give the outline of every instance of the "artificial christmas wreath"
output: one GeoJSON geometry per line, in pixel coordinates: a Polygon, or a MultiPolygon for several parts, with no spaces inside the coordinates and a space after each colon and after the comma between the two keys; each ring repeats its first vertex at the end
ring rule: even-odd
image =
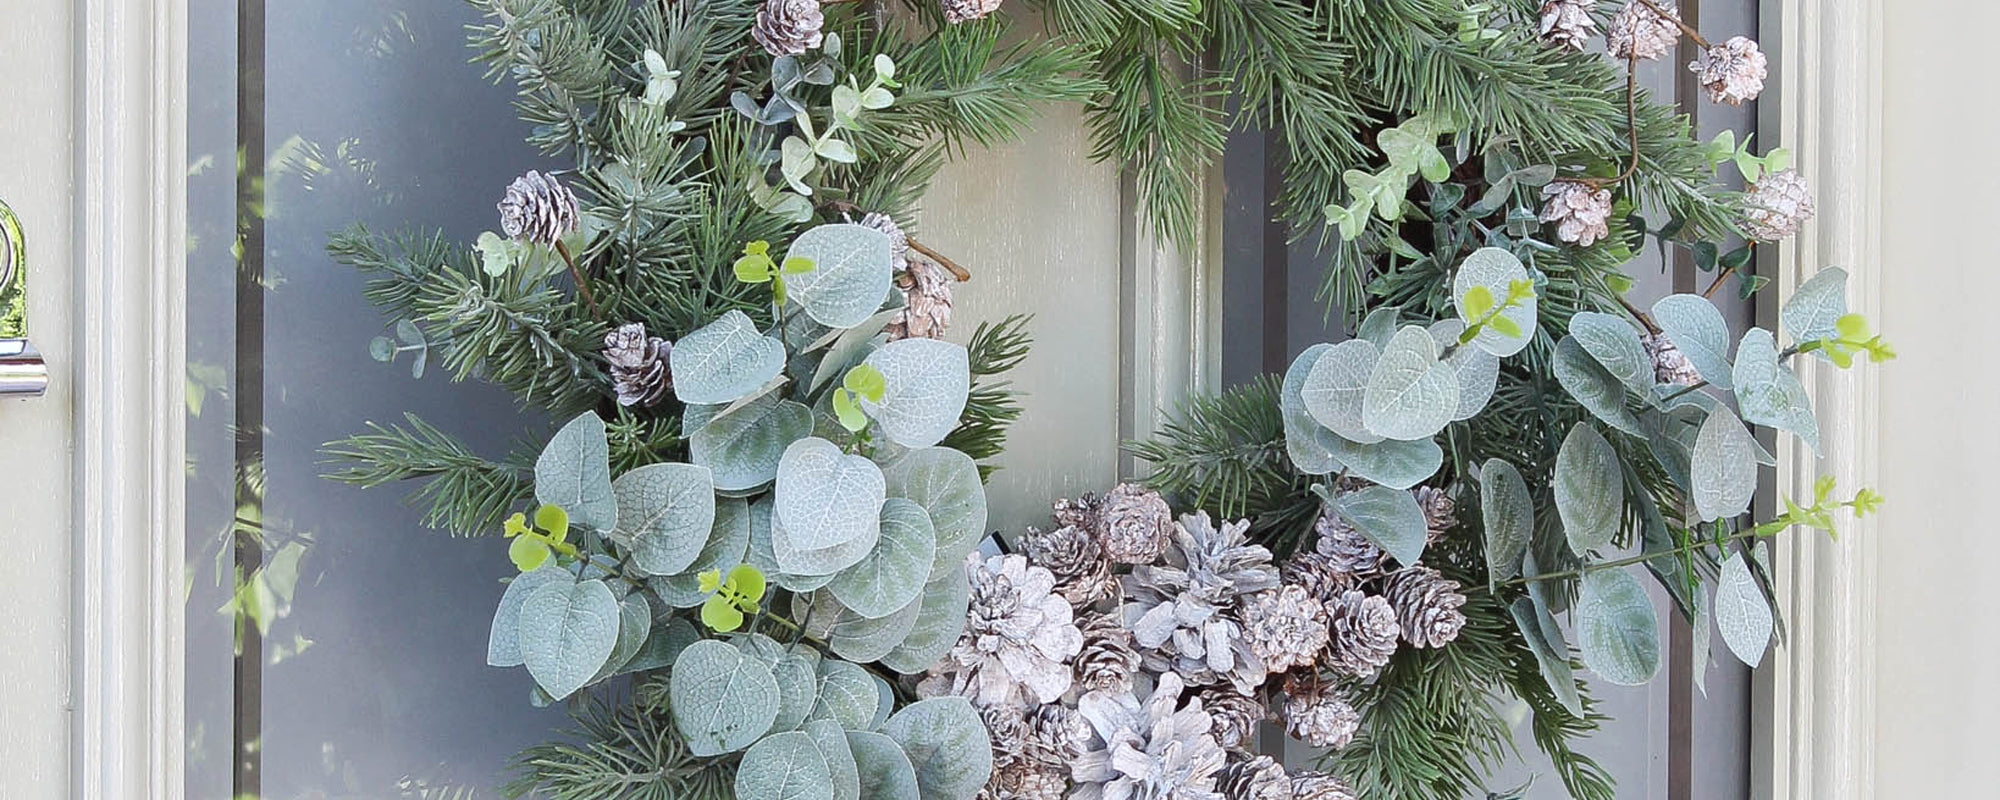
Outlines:
{"type": "Polygon", "coordinates": [[[519,573],[495,599],[488,662],[527,668],[537,703],[572,702],[578,736],[522,752],[512,793],[568,798],[1312,800],[1465,796],[1512,750],[1500,699],[1522,699],[1562,783],[1577,798],[1611,798],[1612,779],[1571,745],[1600,722],[1576,669],[1616,684],[1650,681],[1661,662],[1657,616],[1634,567],[1650,570],[1682,615],[1755,664],[1777,627],[1761,538],[1875,506],[1868,491],[1837,501],[1828,483],[1768,521],[1748,518],[1763,450],[1748,426],[1770,426],[1816,448],[1818,431],[1793,359],[1884,360],[1894,355],[1846,306],[1843,272],[1825,269],[1784,302],[1780,336],[1753,328],[1735,345],[1709,294],[1759,291],[1748,244],[1722,252],[1732,234],[1766,242],[1795,234],[1812,215],[1812,195],[1784,152],[1689,139],[1687,121],[1635,88],[1636,65],[1691,39],[1703,53],[1690,67],[1715,103],[1742,103],[1761,92],[1769,62],[1748,38],[1711,44],[1659,0],[1089,2],[1044,2],[1045,36],[1013,37],[997,0],[947,0],[895,9],[835,0],[474,0],[487,17],[470,39],[496,80],[512,79],[530,140],[557,167],[520,176],[498,200],[499,229],[465,246],[431,235],[338,234],[331,254],[369,274],[368,294],[396,323],[371,350],[501,385],[564,425],[536,450],[489,461],[418,417],[329,445],[339,479],[366,485],[420,479],[429,522],[463,535],[502,534],[519,573]],[[946,341],[954,283],[970,275],[911,229],[915,205],[946,156],[1016,135],[1045,101],[1086,103],[1100,155],[1128,166],[1159,234],[1185,242],[1194,227],[1195,185],[1234,122],[1263,123],[1288,149],[1277,215],[1333,253],[1326,294],[1354,324],[1354,338],[1307,348],[1285,373],[1191,404],[1155,438],[1130,445],[1152,468],[1146,481],[1053,503],[1047,529],[989,531],[983,482],[1023,406],[1001,377],[1028,353],[1025,319],[979,328],[964,346],[946,341]],[[1717,273],[1708,291],[1632,306],[1620,268],[1651,238],[1717,273]],[[1289,767],[1255,751],[1262,722],[1327,753],[1313,769],[1289,767]],[[1741,171],[1748,192],[1721,188],[1720,166],[1741,171]],[[1233,114],[1215,111],[1221,86],[1236,93],[1233,114]],[[1587,52],[1601,31],[1612,60],[1587,52]]]}

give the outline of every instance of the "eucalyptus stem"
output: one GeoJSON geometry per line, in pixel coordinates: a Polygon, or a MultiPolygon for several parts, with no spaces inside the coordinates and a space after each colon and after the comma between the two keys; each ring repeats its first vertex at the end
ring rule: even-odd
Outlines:
{"type": "MultiPolygon", "coordinates": [[[[1679,550],[1671,551],[1657,551],[1611,560],[1592,563],[1580,568],[1521,577],[1500,583],[1502,587],[1518,586],[1537,581],[1578,577],[1594,572],[1625,567],[1645,563],[1659,558],[1677,555],[1679,550]]],[[[1702,545],[1725,546],[1730,543],[1746,539],[1772,536],[1784,529],[1766,530],[1767,524],[1746,529],[1715,539],[1701,541],[1702,545]]]]}

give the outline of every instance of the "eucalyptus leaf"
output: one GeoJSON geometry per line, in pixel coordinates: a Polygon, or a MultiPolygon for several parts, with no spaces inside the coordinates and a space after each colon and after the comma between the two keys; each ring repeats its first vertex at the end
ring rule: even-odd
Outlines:
{"type": "Polygon", "coordinates": [[[744,563],[751,536],[751,514],[747,500],[738,499],[718,499],[715,504],[714,522],[707,541],[689,566],[678,575],[649,578],[648,585],[668,606],[676,608],[691,608],[701,605],[708,594],[700,590],[698,573],[712,569],[726,573],[731,567],[744,563]]]}
{"type": "Polygon", "coordinates": [[[920,595],[932,569],[937,543],[936,532],[923,508],[912,501],[902,498],[888,498],[882,506],[880,539],[870,555],[836,575],[827,588],[847,609],[863,617],[876,618],[887,616],[907,606],[920,595]]]}
{"type": "Polygon", "coordinates": [[[831,771],[813,737],[803,731],[789,731],[765,737],[749,747],[737,769],[734,787],[736,800],[835,800],[831,771]]]}
{"type": "Polygon", "coordinates": [[[1369,432],[1386,438],[1405,441],[1431,438],[1449,424],[1459,408],[1459,390],[1456,372],[1449,364],[1438,360],[1438,350],[1428,331],[1414,325],[1397,331],[1375,365],[1363,395],[1362,420],[1369,432]]]}
{"type": "Polygon", "coordinates": [[[652,609],[643,594],[635,593],[618,600],[618,631],[611,654],[588,683],[594,684],[615,674],[622,674],[625,666],[640,650],[650,636],[652,625],[652,609]]]}
{"type": "MultiPolygon", "coordinates": [[[[1486,247],[1475,251],[1460,265],[1453,280],[1452,294],[1454,306],[1461,310],[1461,318],[1469,325],[1478,320],[1466,319],[1463,312],[1466,294],[1476,287],[1484,287],[1496,301],[1508,297],[1513,282],[1530,280],[1530,276],[1518,257],[1501,248],[1486,247]]],[[[1524,349],[1535,335],[1537,319],[1537,304],[1531,299],[1500,312],[1500,317],[1511,321],[1520,335],[1509,335],[1490,323],[1483,327],[1472,343],[1497,357],[1509,357],[1524,349]]]]}
{"type": "Polygon", "coordinates": [[[1689,360],[1704,380],[1718,387],[1727,389],[1731,387],[1729,355],[1730,335],[1727,323],[1718,309],[1707,299],[1695,294],[1675,294],[1662,299],[1652,307],[1652,316],[1668,338],[1689,360]]]}
{"type": "Polygon", "coordinates": [[[716,497],[709,469],[687,464],[662,463],[643,466],[621,475],[613,484],[619,523],[612,537],[630,546],[633,566],[650,575],[674,575],[686,569],[701,552],[714,526],[716,497]]]}
{"type": "Polygon", "coordinates": [[[519,644],[524,663],[537,684],[553,698],[560,701],[586,684],[612,656],[618,635],[620,610],[618,601],[604,582],[593,580],[576,583],[554,582],[537,588],[527,596],[520,609],[519,644]]]}
{"type": "Polygon", "coordinates": [[[819,701],[819,682],[816,661],[798,653],[784,653],[770,666],[779,690],[779,706],[771,730],[777,732],[796,729],[803,725],[819,701]]]}
{"type": "Polygon", "coordinates": [[[1363,399],[1381,355],[1376,346],[1364,339],[1350,339],[1322,350],[1299,387],[1300,400],[1311,419],[1341,437],[1360,444],[1372,444],[1385,438],[1371,432],[1364,422],[1363,399]]]}
{"type": "Polygon", "coordinates": [[[969,579],[962,566],[934,577],[925,586],[919,600],[919,609],[915,623],[910,631],[896,647],[878,660],[883,664],[901,674],[918,674],[929,668],[951,648],[963,631],[969,606],[969,579]]]}
{"type": "Polygon", "coordinates": [[[901,745],[913,765],[921,798],[925,800],[972,800],[986,782],[993,768],[991,746],[986,728],[969,702],[959,697],[943,697],[919,701],[896,712],[885,725],[882,732],[901,745]]]}
{"type": "Polygon", "coordinates": [[[1643,435],[1643,429],[1639,421],[1625,405],[1625,386],[1606,369],[1595,361],[1575,337],[1566,335],[1558,344],[1550,367],[1558,383],[1592,415],[1619,429],[1635,435],[1643,435]]]}
{"type": "Polygon", "coordinates": [[[539,503],[561,507],[572,522],[598,531],[611,531],[617,523],[617,508],[612,489],[607,434],[603,420],[593,412],[585,412],[568,423],[554,435],[538,457],[535,467],[535,494],[539,503]]]}
{"type": "Polygon", "coordinates": [[[1725,408],[1718,408],[1709,414],[1697,434],[1691,456],[1692,497],[1699,519],[1704,522],[1740,515],[1747,511],[1757,488],[1758,449],[1748,430],[1732,412],[1725,408]]]}
{"type": "Polygon", "coordinates": [[[1587,558],[1592,551],[1608,546],[1620,529],[1623,504],[1623,482],[1618,457],[1611,444],[1589,424],[1577,423],[1565,439],[1558,453],[1553,480],[1555,502],[1571,551],[1587,558]]]}
{"type": "Polygon", "coordinates": [[[808,720],[832,722],[845,729],[860,730],[868,729],[877,716],[880,699],[874,680],[865,669],[853,663],[836,659],[822,659],[817,666],[817,702],[808,715],[808,720]]]}
{"type": "Polygon", "coordinates": [[[1652,679],[1660,667],[1661,655],[1656,612],[1642,584],[1626,570],[1606,569],[1588,573],[1581,579],[1574,614],[1580,650],[1585,665],[1606,681],[1618,685],[1641,685],[1652,679]]]}
{"type": "Polygon", "coordinates": [[[779,688],[770,669],[763,662],[722,641],[706,640],[685,648],[670,673],[669,694],[676,726],[687,741],[690,752],[697,756],[714,756],[739,750],[759,740],[773,725],[780,703],[779,688]]]}
{"type": "Polygon", "coordinates": [[[1737,359],[1732,372],[1734,391],[1743,420],[1794,433],[1816,454],[1819,448],[1819,429],[1812,408],[1810,395],[1796,374],[1782,363],[1772,333],[1760,328],[1752,328],[1744,334],[1738,346],[1737,359]]]}
{"type": "Polygon", "coordinates": [[[1379,350],[1387,346],[1391,338],[1399,328],[1400,306],[1381,306],[1370,311],[1356,330],[1354,338],[1366,341],[1372,344],[1379,350]]]}
{"type": "Polygon", "coordinates": [[[1432,438],[1409,441],[1388,440],[1368,445],[1362,445],[1335,438],[1332,453],[1348,470],[1352,476],[1391,488],[1407,490],[1438,472],[1443,460],[1443,451],[1432,438]]]}
{"type": "Polygon", "coordinates": [[[818,720],[806,723],[802,728],[812,739],[829,768],[830,784],[835,800],[861,800],[859,774],[856,760],[849,746],[845,729],[839,724],[830,720],[818,720]]]}
{"type": "Polygon", "coordinates": [[[900,305],[880,312],[858,327],[846,329],[836,329],[838,335],[830,343],[823,358],[818,362],[808,386],[809,391],[817,392],[865,358],[868,353],[885,339],[882,334],[883,328],[905,309],[900,305]]]}
{"type": "Polygon", "coordinates": [[[935,447],[913,450],[890,462],[884,470],[888,495],[910,500],[923,508],[931,520],[937,540],[930,577],[934,579],[944,573],[961,569],[965,556],[973,551],[986,533],[988,510],[987,498],[976,463],[967,454],[951,448],[935,447]]]}
{"type": "Polygon", "coordinates": [[[801,550],[816,550],[846,543],[879,533],[879,512],[885,496],[884,474],[874,463],[861,456],[844,454],[836,444],[820,438],[806,438],[793,443],[783,454],[775,483],[775,516],[778,524],[790,538],[790,543],[801,550]]]}
{"type": "Polygon", "coordinates": [[[1497,387],[1501,358],[1475,346],[1455,346],[1465,327],[1463,322],[1451,318],[1433,323],[1428,330],[1441,353],[1451,347],[1451,354],[1444,360],[1455,370],[1460,392],[1458,406],[1452,417],[1453,421],[1469,419],[1481,412],[1490,401],[1497,387]]]}
{"type": "Polygon", "coordinates": [[[1516,599],[1509,609],[1526,642],[1535,656],[1543,678],[1564,708],[1573,716],[1581,718],[1584,712],[1571,665],[1565,647],[1560,651],[1549,642],[1549,633],[1553,632],[1554,640],[1561,641],[1560,630],[1552,616],[1526,596],[1516,599]]]}
{"type": "Polygon", "coordinates": [[[684,415],[683,432],[687,436],[691,463],[711,469],[716,491],[746,491],[763,485],[775,479],[780,459],[790,444],[812,434],[811,410],[798,403],[781,399],[776,393],[760,397],[735,413],[719,419],[711,419],[705,411],[713,406],[688,406],[684,415]]]}
{"type": "Polygon", "coordinates": [[[1280,394],[1280,407],[1288,456],[1297,470],[1308,475],[1326,475],[1337,471],[1343,467],[1332,454],[1333,440],[1338,437],[1319,423],[1306,408],[1302,393],[1307,378],[1321,356],[1332,348],[1332,344],[1322,343],[1310,346],[1294,360],[1285,375],[1280,394]]]}
{"type": "Polygon", "coordinates": [[[798,547],[780,517],[773,516],[771,536],[772,554],[779,567],[778,583],[791,591],[813,591],[830,583],[836,574],[866,559],[879,543],[879,526],[857,538],[824,548],[808,549],[798,547]]]}
{"type": "Polygon", "coordinates": [[[684,336],[672,349],[669,357],[675,396],[684,404],[727,404],[754,391],[782,373],[786,352],[781,342],[759,333],[753,321],[740,310],[731,310],[713,322],[684,336]]]}
{"type": "Polygon", "coordinates": [[[860,404],[879,425],[882,433],[897,444],[912,448],[930,447],[937,444],[957,426],[967,401],[970,385],[968,353],[963,346],[935,339],[912,337],[886,344],[867,356],[863,362],[879,370],[886,382],[886,393],[879,402],[863,398],[860,404]]]}
{"type": "Polygon", "coordinates": [[[902,608],[882,618],[868,619],[844,608],[825,589],[812,595],[812,604],[822,610],[821,616],[827,620],[824,629],[829,647],[842,658],[859,663],[875,662],[886,657],[898,647],[913,633],[922,613],[922,596],[902,608]]]}
{"type": "Polygon", "coordinates": [[[574,576],[551,561],[536,569],[519,575],[512,579],[503,593],[493,619],[489,635],[487,662],[489,666],[500,667],[520,666],[524,663],[518,638],[522,605],[530,594],[538,589],[551,584],[576,581],[574,576]]]}
{"type": "Polygon", "coordinates": [[[1836,321],[1848,313],[1846,293],[1847,271],[1837,267],[1827,267],[1821,269],[1802,284],[1784,304],[1780,316],[1781,325],[1795,343],[1837,336],[1836,321]]]}
{"type": "Polygon", "coordinates": [[[1333,502],[1335,512],[1365,537],[1405,566],[1416,565],[1425,547],[1428,530],[1425,516],[1412,493],[1383,486],[1370,486],[1341,494],[1333,502]]]}
{"type": "Polygon", "coordinates": [[[846,734],[849,746],[857,765],[862,797],[871,800],[921,800],[914,769],[900,744],[888,736],[870,731],[849,730],[846,734]]]}
{"type": "Polygon", "coordinates": [[[1597,363],[1627,389],[1644,398],[1655,385],[1656,372],[1651,357],[1646,351],[1635,328],[1622,318],[1605,313],[1585,311],[1574,314],[1569,325],[1570,333],[1597,363]]]}
{"type": "Polygon", "coordinates": [[[1735,551],[1723,562],[1715,590],[1713,605],[1715,623],[1725,643],[1738,659],[1752,667],[1759,667],[1770,641],[1774,616],[1743,554],[1735,551]]]}
{"type": "Polygon", "coordinates": [[[1484,530],[1484,547],[1490,579],[1496,583],[1510,579],[1519,574],[1523,556],[1533,538],[1534,512],[1532,497],[1526,484],[1518,471],[1511,463],[1498,458],[1485,461],[1480,473],[1480,504],[1484,530]]]}
{"type": "Polygon", "coordinates": [[[829,224],[809,229],[796,238],[787,253],[787,259],[804,257],[816,265],[812,271],[792,276],[788,281],[789,295],[817,322],[835,328],[850,328],[861,324],[876,312],[890,285],[893,269],[890,240],[885,233],[857,224],[829,224]]]}

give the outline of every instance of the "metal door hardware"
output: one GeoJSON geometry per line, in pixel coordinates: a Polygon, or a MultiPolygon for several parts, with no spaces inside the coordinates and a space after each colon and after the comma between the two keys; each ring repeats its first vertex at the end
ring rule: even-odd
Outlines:
{"type": "Polygon", "coordinates": [[[39,397],[47,391],[48,369],[42,357],[27,339],[26,316],[26,251],[24,235],[18,218],[4,201],[0,201],[0,397],[39,397]]]}

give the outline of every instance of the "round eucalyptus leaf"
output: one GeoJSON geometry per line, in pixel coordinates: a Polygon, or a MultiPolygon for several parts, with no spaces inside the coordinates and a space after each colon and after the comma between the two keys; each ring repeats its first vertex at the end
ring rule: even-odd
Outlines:
{"type": "Polygon", "coordinates": [[[861,800],[858,765],[848,743],[846,732],[839,723],[829,720],[819,720],[806,723],[802,728],[812,739],[829,768],[830,784],[835,800],[861,800]]]}
{"type": "Polygon", "coordinates": [[[1690,459],[1694,506],[1702,522],[1740,515],[1747,511],[1756,491],[1758,462],[1758,448],[1748,430],[1730,410],[1718,407],[1708,415],[1697,434],[1690,459]]]}
{"type": "Polygon", "coordinates": [[[526,597],[520,610],[519,644],[525,665],[537,684],[555,700],[562,700],[586,684],[611,657],[619,634],[619,602],[604,582],[592,580],[575,583],[554,582],[536,589],[526,597]]]}
{"type": "Polygon", "coordinates": [[[887,343],[869,354],[863,362],[882,372],[886,388],[880,402],[862,398],[861,406],[876,421],[887,438],[904,447],[919,448],[936,445],[957,426],[967,401],[970,387],[969,356],[964,346],[935,339],[914,337],[887,343]]]}
{"type": "Polygon", "coordinates": [[[1354,338],[1370,342],[1378,349],[1386,347],[1390,339],[1400,326],[1400,306],[1382,306],[1371,310],[1356,329],[1354,338]]]}
{"type": "Polygon", "coordinates": [[[1455,370],[1460,390],[1458,406],[1453,415],[1453,422],[1472,418],[1486,407],[1497,388],[1500,364],[1500,358],[1476,346],[1456,346],[1465,326],[1463,322],[1451,318],[1433,323],[1428,330],[1440,352],[1453,348],[1450,355],[1443,360],[1455,370]]]}
{"type": "Polygon", "coordinates": [[[1627,389],[1644,398],[1656,384],[1656,373],[1651,356],[1647,353],[1634,327],[1623,318],[1599,312],[1584,311],[1573,315],[1568,330],[1594,360],[1627,389]]]}
{"type": "Polygon", "coordinates": [[[705,467],[670,462],[639,467],[620,476],[613,484],[619,523],[612,537],[630,546],[633,566],[650,575],[675,575],[690,567],[710,538],[716,516],[716,500],[710,471],[705,467]]]}
{"type": "Polygon", "coordinates": [[[901,498],[888,498],[882,508],[881,537],[873,551],[864,559],[836,575],[827,588],[850,611],[867,618],[879,618],[899,611],[919,596],[931,570],[935,554],[937,537],[927,513],[914,502],[901,498]]]}
{"type": "Polygon", "coordinates": [[[652,608],[642,593],[634,593],[618,601],[618,631],[611,654],[586,685],[594,684],[615,674],[622,674],[623,668],[641,649],[650,635],[652,626],[652,608]]]}
{"type": "Polygon", "coordinates": [[[783,653],[770,667],[779,688],[779,707],[770,730],[777,732],[797,729],[803,724],[819,701],[819,684],[815,661],[799,653],[783,653]]]}
{"type": "Polygon", "coordinates": [[[880,698],[873,679],[866,670],[854,663],[835,659],[823,659],[817,666],[817,702],[808,715],[808,720],[833,722],[845,729],[854,730],[868,729],[877,715],[880,698]]]}
{"type": "Polygon", "coordinates": [[[878,698],[876,715],[866,727],[865,730],[878,730],[883,725],[894,710],[897,700],[895,691],[891,684],[881,676],[870,672],[870,678],[876,687],[878,698]]]}
{"type": "Polygon", "coordinates": [[[774,517],[772,529],[772,553],[780,569],[780,576],[792,576],[806,580],[781,581],[781,585],[794,591],[805,591],[827,585],[836,574],[864,561],[879,543],[879,530],[833,546],[808,550],[796,546],[786,527],[778,518],[774,517]]]}
{"type": "Polygon", "coordinates": [[[606,427],[595,412],[585,412],[568,423],[555,434],[539,456],[534,469],[536,498],[540,503],[561,507],[567,514],[571,522],[601,532],[611,531],[617,522],[617,509],[612,490],[606,427]]]}
{"type": "Polygon", "coordinates": [[[487,656],[487,665],[497,667],[521,666],[524,662],[518,636],[521,620],[521,609],[528,596],[536,590],[554,583],[574,583],[576,578],[551,560],[535,570],[521,574],[512,579],[503,593],[490,628],[487,656]]]}
{"type": "Polygon", "coordinates": [[[812,434],[811,410],[802,405],[771,394],[759,398],[740,410],[719,419],[711,419],[706,411],[713,406],[689,406],[684,416],[683,431],[687,432],[691,463],[709,468],[714,474],[715,488],[719,491],[744,491],[762,486],[775,478],[781,457],[789,444],[812,434]]]}
{"type": "Polygon", "coordinates": [[[708,594],[700,589],[699,574],[710,569],[726,572],[734,566],[744,563],[751,536],[751,513],[748,501],[740,499],[718,499],[715,504],[714,522],[706,543],[688,567],[677,575],[651,578],[646,583],[668,605],[675,608],[691,608],[701,605],[708,594]]]}
{"type": "Polygon", "coordinates": [[[969,455],[951,448],[935,447],[913,450],[890,462],[884,470],[889,496],[910,500],[923,508],[932,522],[937,537],[931,574],[932,578],[962,567],[965,556],[973,551],[986,534],[988,509],[985,489],[976,464],[969,455]]]}
{"type": "Polygon", "coordinates": [[[868,663],[882,659],[904,641],[913,630],[922,610],[921,598],[885,617],[874,619],[864,618],[846,609],[827,591],[823,589],[809,595],[795,594],[792,600],[793,619],[807,619],[805,627],[809,635],[825,640],[832,651],[841,658],[858,663],[868,663]]]}
{"type": "Polygon", "coordinates": [[[1311,419],[1341,437],[1357,443],[1372,444],[1385,438],[1370,431],[1364,423],[1364,396],[1381,354],[1374,344],[1362,339],[1351,339],[1331,346],[1313,364],[1299,390],[1299,395],[1311,419]]]}
{"type": "Polygon", "coordinates": [[[917,784],[915,771],[901,745],[886,735],[869,731],[850,730],[846,734],[850,748],[858,767],[861,796],[870,800],[922,800],[917,784]]]}
{"type": "Polygon", "coordinates": [[[699,631],[686,618],[674,617],[655,624],[644,645],[620,670],[626,673],[663,668],[672,665],[685,649],[701,639],[699,631]]]}
{"type": "Polygon", "coordinates": [[[1485,461],[1480,474],[1480,498],[1481,514],[1484,525],[1484,546],[1490,579],[1496,583],[1510,579],[1519,574],[1523,556],[1532,540],[1534,531],[1534,511],[1532,497],[1525,482],[1516,468],[1504,459],[1495,458],[1485,461]]]}
{"type": "Polygon", "coordinates": [[[969,579],[962,565],[933,578],[925,587],[920,597],[916,624],[901,643],[879,660],[883,664],[901,674],[917,674],[926,670],[951,648],[963,631],[969,606],[969,579]]]}
{"type": "Polygon", "coordinates": [[[921,799],[926,800],[971,800],[986,782],[992,770],[991,744],[987,731],[978,714],[966,699],[958,697],[944,697],[919,701],[896,712],[884,726],[883,733],[902,746],[914,769],[921,799]]]}
{"type": "Polygon", "coordinates": [[[728,404],[755,391],[780,374],[784,367],[785,351],[781,342],[759,333],[753,320],[740,310],[731,310],[711,323],[684,336],[673,348],[669,356],[675,395],[684,404],[728,404]]]}
{"type": "Polygon", "coordinates": [[[1743,421],[1768,426],[1795,434],[1816,454],[1819,448],[1819,429],[1812,408],[1811,397],[1796,374],[1782,363],[1771,331],[1753,327],[1743,335],[1737,350],[1737,359],[1732,371],[1734,392],[1743,421]]]}
{"type": "Polygon", "coordinates": [[[775,734],[758,741],[746,751],[737,769],[734,787],[737,800],[835,800],[830,769],[819,747],[811,736],[801,730],[775,734]]]}
{"type": "Polygon", "coordinates": [[[1391,488],[1407,490],[1435,474],[1442,465],[1444,452],[1432,438],[1411,441],[1385,440],[1371,445],[1362,445],[1336,438],[1332,452],[1335,458],[1346,466],[1352,476],[1391,488]]]}
{"type": "Polygon", "coordinates": [[[1623,480],[1618,456],[1610,443],[1589,424],[1577,423],[1559,448],[1553,480],[1556,505],[1570,549],[1579,556],[1588,557],[1591,551],[1608,546],[1620,529],[1623,505],[1623,480]]]}
{"type": "MultiPolygon", "coordinates": [[[[1531,279],[1526,268],[1516,256],[1502,248],[1486,247],[1473,252],[1460,266],[1453,280],[1453,301],[1467,325],[1476,320],[1464,319],[1465,296],[1475,287],[1485,287],[1496,304],[1508,297],[1512,282],[1531,279]]],[[[1509,336],[1490,324],[1482,328],[1472,344],[1498,357],[1512,356],[1527,346],[1535,334],[1537,322],[1537,304],[1533,298],[1500,312],[1500,316],[1513,322],[1521,335],[1509,336]]]]}
{"type": "Polygon", "coordinates": [[[1655,610],[1641,583],[1626,570],[1607,569],[1587,573],[1581,580],[1574,611],[1577,637],[1583,661],[1594,672],[1608,682],[1619,685],[1640,685],[1650,681],[1660,668],[1661,654],[1655,610]]]}
{"type": "Polygon", "coordinates": [[[785,258],[805,258],[813,261],[813,270],[786,277],[790,300],[800,305],[813,320],[832,328],[850,328],[860,325],[876,312],[889,289],[893,270],[890,241],[885,233],[857,224],[828,224],[809,229],[795,238],[785,258]]]}
{"type": "Polygon", "coordinates": [[[1668,337],[1687,357],[1703,379],[1720,388],[1731,388],[1732,381],[1729,357],[1730,336],[1728,326],[1720,311],[1707,299],[1695,294],[1675,294],[1661,299],[1651,308],[1652,317],[1668,337]]]}
{"type": "Polygon", "coordinates": [[[1448,363],[1438,360],[1438,351],[1427,330],[1411,325],[1398,331],[1382,351],[1363,393],[1362,416],[1365,427],[1372,433],[1389,439],[1406,440],[1428,439],[1443,429],[1458,411],[1460,394],[1456,372],[1448,363]]]}
{"type": "Polygon", "coordinates": [[[1728,648],[1744,663],[1752,667],[1759,666],[1769,643],[1775,617],[1741,552],[1730,554],[1724,562],[1716,585],[1713,606],[1715,624],[1728,648]]]}
{"type": "Polygon", "coordinates": [[[1625,405],[1626,389],[1619,380],[1595,360],[1574,336],[1565,336],[1558,344],[1551,367],[1558,383],[1594,416],[1619,429],[1642,436],[1642,429],[1638,420],[1625,405]]]}
{"type": "Polygon", "coordinates": [[[1428,529],[1424,513],[1411,492],[1380,486],[1370,486],[1339,495],[1334,502],[1335,511],[1366,538],[1406,566],[1416,564],[1425,547],[1428,529]]]}
{"type": "Polygon", "coordinates": [[[1302,392],[1306,379],[1320,357],[1332,348],[1332,344],[1322,343],[1310,346],[1294,360],[1285,375],[1280,394],[1280,406],[1288,456],[1297,470],[1308,475],[1326,475],[1337,471],[1343,467],[1332,455],[1332,440],[1337,437],[1318,422],[1305,407],[1302,392]]]}
{"type": "Polygon", "coordinates": [[[822,438],[805,438],[794,443],[783,453],[775,485],[775,520],[789,538],[789,544],[801,551],[819,550],[847,543],[879,533],[879,512],[885,496],[884,473],[866,457],[844,454],[838,446],[822,438]]]}
{"type": "Polygon", "coordinates": [[[1827,267],[1821,269],[1797,288],[1791,297],[1785,302],[1780,315],[1780,321],[1785,331],[1795,343],[1831,337],[1837,335],[1835,322],[1848,313],[1846,294],[1847,271],[1837,267],[1827,267]]]}
{"type": "Polygon", "coordinates": [[[723,641],[705,640],[685,648],[670,672],[669,694],[676,725],[695,756],[713,756],[738,750],[758,741],[771,728],[780,705],[780,689],[770,669],[762,661],[723,641]]]}

